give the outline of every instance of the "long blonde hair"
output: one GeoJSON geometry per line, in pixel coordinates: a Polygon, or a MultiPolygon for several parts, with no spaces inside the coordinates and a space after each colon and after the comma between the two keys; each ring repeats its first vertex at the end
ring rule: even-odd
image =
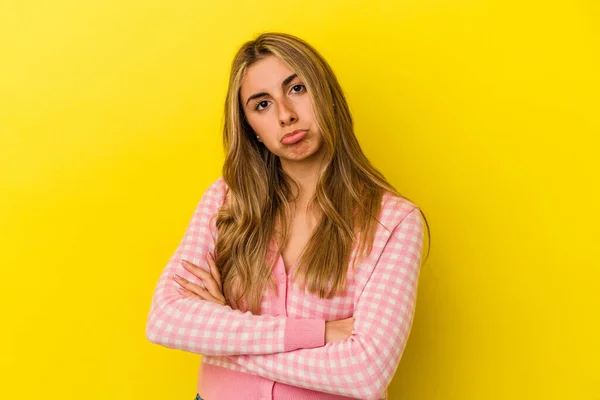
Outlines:
{"type": "Polygon", "coordinates": [[[218,237],[215,250],[216,262],[222,276],[224,295],[231,306],[259,314],[262,294],[269,282],[272,290],[276,290],[272,269],[274,258],[268,258],[272,238],[276,237],[281,249],[287,241],[290,216],[289,202],[294,200],[291,187],[294,183],[281,167],[279,158],[255,139],[256,135],[246,120],[240,98],[240,89],[243,77],[250,66],[267,56],[275,56],[287,63],[303,82],[311,99],[316,119],[324,138],[325,154],[312,205],[317,208],[322,216],[296,264],[293,276],[301,281],[304,289],[323,298],[330,298],[345,290],[348,266],[352,251],[360,238],[357,255],[368,255],[371,250],[384,190],[403,197],[366,158],[354,133],[353,122],[345,97],[333,71],[318,51],[301,39],[286,33],[263,33],[254,40],[244,43],[235,56],[232,65],[226,102],[223,141],[226,157],[222,172],[223,178],[229,189],[228,199],[218,213],[216,222],[218,237]]]}

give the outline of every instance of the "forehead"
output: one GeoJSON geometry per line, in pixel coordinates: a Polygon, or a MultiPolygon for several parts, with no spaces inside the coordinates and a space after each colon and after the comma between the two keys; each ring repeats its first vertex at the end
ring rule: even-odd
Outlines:
{"type": "Polygon", "coordinates": [[[275,56],[269,56],[249,66],[242,80],[240,92],[243,101],[251,95],[258,92],[264,92],[273,93],[275,90],[280,89],[282,81],[295,72],[284,62],[275,56]]]}

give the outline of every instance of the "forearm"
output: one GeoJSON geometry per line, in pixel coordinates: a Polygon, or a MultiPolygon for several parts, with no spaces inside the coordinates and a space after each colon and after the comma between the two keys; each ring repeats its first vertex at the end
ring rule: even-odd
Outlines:
{"type": "Polygon", "coordinates": [[[323,347],[311,349],[302,349],[285,353],[266,355],[247,355],[227,357],[231,361],[241,367],[242,371],[298,387],[361,399],[379,399],[391,380],[406,343],[398,335],[394,341],[395,345],[379,343],[383,348],[378,348],[377,341],[356,334],[346,340],[330,343],[323,347]]]}
{"type": "Polygon", "coordinates": [[[207,355],[268,354],[290,351],[301,348],[319,347],[324,345],[325,320],[315,319],[298,319],[282,317],[254,315],[250,312],[244,312],[197,298],[185,297],[178,291],[179,285],[174,279],[176,273],[190,282],[198,285],[202,282],[182,266],[180,261],[185,260],[193,263],[208,271],[208,267],[204,263],[209,253],[214,254],[216,232],[215,217],[223,201],[226,188],[223,179],[218,179],[208,188],[195,208],[192,218],[179,245],[162,272],[153,295],[146,326],[146,336],[151,342],[171,348],[207,355]]]}
{"type": "Polygon", "coordinates": [[[354,308],[354,333],[346,340],[333,342],[319,348],[298,350],[286,353],[255,356],[247,355],[228,358],[247,372],[280,382],[309,389],[364,399],[379,399],[391,381],[405,347],[413,321],[420,264],[423,235],[421,220],[416,209],[406,216],[390,235],[370,277],[363,288],[354,308]]]}
{"type": "MultiPolygon", "coordinates": [[[[254,315],[250,312],[244,312],[193,297],[184,297],[177,290],[176,282],[171,278],[175,270],[180,275],[184,275],[186,271],[175,269],[175,264],[180,257],[174,257],[161,277],[154,294],[146,328],[147,338],[153,343],[172,348],[207,355],[270,354],[291,351],[302,348],[320,347],[324,345],[325,329],[325,321],[317,319],[300,319],[260,315],[254,315]]],[[[194,278],[189,276],[190,281],[194,278]]]]}

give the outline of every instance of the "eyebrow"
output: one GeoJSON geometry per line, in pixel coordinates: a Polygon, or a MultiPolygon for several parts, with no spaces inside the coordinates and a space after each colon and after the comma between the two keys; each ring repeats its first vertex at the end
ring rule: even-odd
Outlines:
{"type": "MultiPolygon", "coordinates": [[[[247,100],[246,105],[247,106],[250,101],[257,98],[269,95],[267,92],[262,92],[251,95],[247,100]]],[[[294,80],[297,76],[296,72],[285,79],[283,81],[281,85],[283,87],[284,87],[294,80]]]]}

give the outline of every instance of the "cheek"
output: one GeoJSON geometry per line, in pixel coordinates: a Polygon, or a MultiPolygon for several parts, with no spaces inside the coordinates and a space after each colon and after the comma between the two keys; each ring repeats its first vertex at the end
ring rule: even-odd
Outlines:
{"type": "Polygon", "coordinates": [[[307,96],[305,101],[298,105],[298,111],[300,115],[300,120],[308,121],[312,121],[314,122],[316,121],[316,117],[310,98],[307,96]]]}
{"type": "MultiPolygon", "coordinates": [[[[247,118],[248,123],[253,130],[255,135],[260,136],[260,140],[264,146],[266,146],[271,152],[276,151],[278,143],[279,132],[277,120],[267,115],[257,116],[256,115],[247,118]]],[[[254,135],[252,139],[257,139],[254,135]]]]}
{"type": "Polygon", "coordinates": [[[255,115],[254,115],[247,117],[247,122],[257,135],[264,136],[266,136],[266,128],[265,119],[255,115]]]}

